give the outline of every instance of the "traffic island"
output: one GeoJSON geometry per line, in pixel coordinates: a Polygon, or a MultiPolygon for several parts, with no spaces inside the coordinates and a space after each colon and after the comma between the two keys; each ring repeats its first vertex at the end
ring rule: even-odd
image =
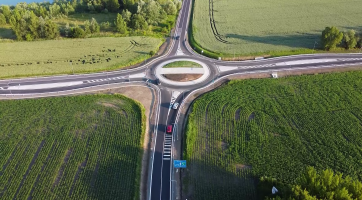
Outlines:
{"type": "Polygon", "coordinates": [[[158,66],[156,68],[156,72],[155,74],[160,81],[161,82],[171,85],[187,86],[192,85],[203,82],[209,77],[210,73],[209,67],[206,64],[196,60],[185,58],[175,59],[163,62],[158,66]]]}

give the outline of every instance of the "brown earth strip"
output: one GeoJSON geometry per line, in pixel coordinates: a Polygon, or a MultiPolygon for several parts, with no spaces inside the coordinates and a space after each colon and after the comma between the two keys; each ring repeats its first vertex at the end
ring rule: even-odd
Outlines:
{"type": "Polygon", "coordinates": [[[42,141],[38,147],[38,148],[31,161],[28,167],[26,172],[23,176],[23,178],[13,198],[14,199],[16,199],[17,196],[27,176],[35,162],[40,152],[44,145],[45,141],[43,139],[42,141]]]}
{"type": "Polygon", "coordinates": [[[197,79],[201,77],[204,74],[163,74],[164,77],[170,80],[181,82],[183,82],[192,81],[197,79]]]}
{"type": "Polygon", "coordinates": [[[38,173],[36,180],[33,185],[31,191],[28,196],[27,200],[32,200],[32,195],[36,186],[37,186],[40,176],[43,171],[45,167],[45,166],[48,162],[51,157],[52,156],[50,156],[52,152],[53,152],[57,142],[55,140],[52,145],[51,150],[50,150],[45,162],[43,164],[41,168],[40,173],[38,173]]]}
{"type": "Polygon", "coordinates": [[[59,170],[58,169],[58,174],[53,184],[53,190],[54,188],[54,187],[58,185],[63,175],[64,169],[70,157],[73,150],[72,148],[70,149],[68,149],[65,156],[63,160],[63,162],[59,170]]]}

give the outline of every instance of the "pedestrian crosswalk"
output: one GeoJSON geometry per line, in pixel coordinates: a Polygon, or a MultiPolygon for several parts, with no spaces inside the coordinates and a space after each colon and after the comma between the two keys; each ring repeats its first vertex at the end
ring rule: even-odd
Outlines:
{"type": "Polygon", "coordinates": [[[163,160],[171,160],[171,156],[172,140],[172,135],[165,134],[164,146],[163,151],[163,160]]]}
{"type": "Polygon", "coordinates": [[[85,81],[89,83],[100,82],[114,80],[126,79],[128,77],[124,77],[120,76],[120,77],[109,78],[103,79],[97,79],[91,80],[85,81]]]}

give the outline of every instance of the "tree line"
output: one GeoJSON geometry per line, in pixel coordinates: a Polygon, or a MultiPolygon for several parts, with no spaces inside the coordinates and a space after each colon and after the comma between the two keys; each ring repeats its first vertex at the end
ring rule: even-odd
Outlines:
{"type": "Polygon", "coordinates": [[[333,27],[326,27],[322,33],[322,37],[321,40],[322,42],[322,46],[324,50],[333,50],[337,48],[338,47],[342,47],[346,49],[362,48],[362,32],[358,33],[354,30],[349,30],[345,32],[339,31],[338,28],[331,26],[333,27]]]}
{"type": "Polygon", "coordinates": [[[304,173],[293,183],[283,183],[274,178],[266,177],[261,177],[258,186],[259,199],[281,199],[291,199],[300,200],[304,199],[311,200],[323,199],[344,200],[349,200],[362,199],[362,183],[357,180],[353,180],[350,176],[343,177],[343,173],[334,173],[331,169],[327,169],[322,171],[318,171],[313,167],[307,167],[304,173]],[[278,191],[272,195],[272,188],[275,187],[278,191]]]}
{"type": "MultiPolygon", "coordinates": [[[[177,0],[123,0],[55,0],[52,4],[48,2],[44,3],[34,3],[28,4],[24,3],[20,3],[15,6],[9,6],[5,5],[0,7],[0,24],[10,24],[18,40],[25,40],[29,41],[40,38],[53,39],[60,35],[67,37],[81,38],[91,33],[96,33],[100,31],[100,27],[115,26],[118,33],[126,34],[130,31],[146,31],[150,29],[150,25],[154,26],[165,20],[168,15],[175,15],[181,7],[181,1],[177,0]],[[82,28],[74,24],[71,28],[68,23],[64,28],[60,28],[50,19],[62,18],[75,13],[84,13],[82,12],[101,13],[115,12],[119,14],[113,24],[108,22],[99,25],[94,18],[90,21],[86,21],[82,28]]],[[[174,23],[166,23],[167,27],[162,28],[164,32],[168,32],[172,27],[174,23]]]]}

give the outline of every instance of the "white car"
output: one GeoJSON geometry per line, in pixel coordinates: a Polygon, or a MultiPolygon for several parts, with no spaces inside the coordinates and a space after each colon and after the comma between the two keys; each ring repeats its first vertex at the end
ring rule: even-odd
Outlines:
{"type": "Polygon", "coordinates": [[[179,103],[174,103],[173,105],[173,109],[177,109],[179,105],[179,103]]]}

